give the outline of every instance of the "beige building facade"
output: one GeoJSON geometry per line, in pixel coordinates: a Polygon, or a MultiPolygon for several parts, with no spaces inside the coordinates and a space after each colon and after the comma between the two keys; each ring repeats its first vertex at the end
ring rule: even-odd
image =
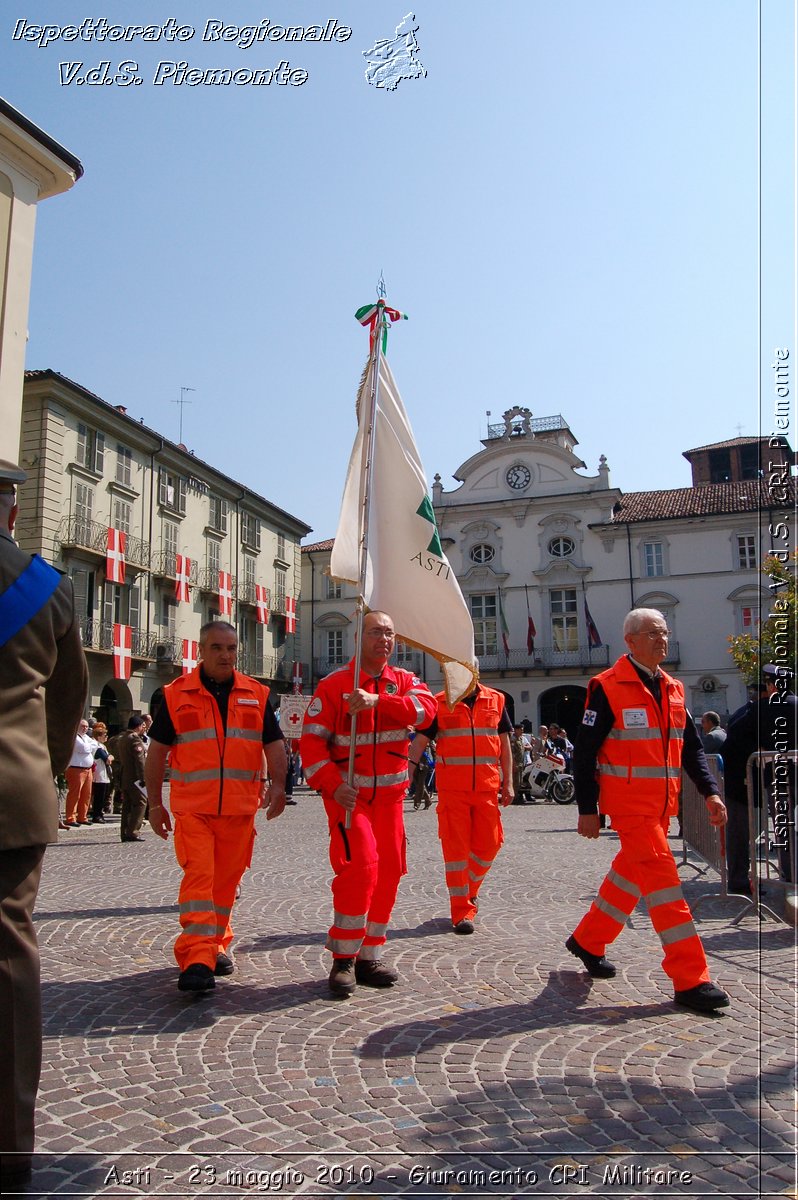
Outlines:
{"type": "Polygon", "coordinates": [[[34,238],[37,206],[40,201],[68,190],[82,176],[83,168],[76,158],[6,102],[0,99],[0,426],[3,431],[0,456],[17,462],[19,455],[19,438],[34,238]]]}
{"type": "Polygon", "coordinates": [[[20,513],[16,532],[21,548],[39,554],[72,577],[90,673],[89,710],[113,727],[125,724],[131,713],[155,711],[163,685],[183,672],[184,643],[196,642],[202,623],[222,616],[236,626],[239,638],[239,669],[265,682],[276,693],[291,691],[299,660],[299,632],[291,610],[299,608],[300,542],[310,526],[137,421],[121,406],[113,406],[54,371],[33,371],[25,373],[21,459],[29,479],[19,490],[20,513]],[[114,658],[115,625],[130,628],[132,671],[128,680],[116,677],[114,658]],[[123,584],[109,580],[108,549],[111,530],[125,535],[125,578],[123,584]],[[189,599],[178,599],[178,575],[185,575],[189,599]],[[230,585],[231,613],[223,616],[223,591],[230,585]]]}
{"type": "MultiPolygon", "coordinates": [[[[759,568],[767,553],[795,546],[795,459],[786,443],[773,449],[767,439],[741,438],[685,452],[693,473],[692,487],[627,494],[611,483],[608,461],[602,456],[594,475],[576,453],[577,440],[562,415],[535,418],[527,408],[515,407],[489,428],[480,449],[453,473],[460,486],[446,491],[437,475],[431,493],[442,543],[471,611],[482,682],[505,693],[514,718],[536,726],[556,719],[573,736],[581,719],[588,680],[625,651],[621,630],[624,615],[633,605],[659,608],[673,633],[666,668],[683,681],[693,716],[714,709],[724,718],[746,700],[745,684],[727,651],[730,635],[753,631],[770,600],[759,568]],[[786,484],[776,495],[768,483],[767,465],[775,456],[785,464],[786,484]],[[789,542],[779,536],[779,522],[788,522],[789,542]]],[[[316,678],[353,654],[355,592],[329,578],[330,540],[303,547],[303,657],[313,661],[316,678]]],[[[409,662],[435,690],[442,684],[435,660],[407,651],[409,662]]]]}

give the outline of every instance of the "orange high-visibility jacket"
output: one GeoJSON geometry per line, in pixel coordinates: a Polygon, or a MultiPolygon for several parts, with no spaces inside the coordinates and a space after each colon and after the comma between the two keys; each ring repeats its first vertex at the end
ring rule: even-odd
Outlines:
{"type": "MultiPolygon", "coordinates": [[[[403,669],[386,666],[377,679],[361,671],[360,688],[379,695],[377,708],[363,710],[357,714],[354,787],[359,789],[361,802],[369,803],[378,795],[394,794],[400,800],[407,788],[408,727],[420,728],[429,724],[435,715],[435,700],[424,682],[403,669]]],[[[345,701],[354,688],[354,660],[320,681],[305,715],[300,746],[300,753],[306,780],[313,789],[329,797],[347,779],[352,720],[345,701]]]]}
{"type": "Polygon", "coordinates": [[[450,711],[444,692],[438,693],[438,731],[436,737],[436,781],[440,791],[498,791],[501,781],[500,769],[501,739],[498,729],[505,703],[503,695],[480,684],[473,708],[461,701],[450,711]]]}
{"type": "MultiPolygon", "coordinates": [[[[595,677],[591,684],[600,683],[616,719],[597,756],[600,791],[599,809],[610,816],[651,816],[657,820],[677,812],[681,779],[681,763],[686,713],[683,684],[661,671],[661,708],[644,684],[625,654],[608,670],[595,677]]],[[[589,688],[587,706],[591,707],[589,688]]]]}
{"type": "Polygon", "coordinates": [[[228,703],[226,734],[216,700],[202,685],[198,667],[164,687],[164,697],[177,737],[171,749],[171,778],[170,805],[173,812],[233,816],[253,815],[258,808],[263,759],[262,733],[269,688],[236,671],[228,703]]]}

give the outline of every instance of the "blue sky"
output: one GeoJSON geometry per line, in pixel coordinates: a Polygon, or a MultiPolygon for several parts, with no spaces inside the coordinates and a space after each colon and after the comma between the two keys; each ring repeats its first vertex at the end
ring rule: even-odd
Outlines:
{"type": "Polygon", "coordinates": [[[313,539],[333,534],[355,425],[354,396],[368,346],[354,309],[372,300],[382,271],[389,302],[410,315],[390,336],[389,353],[430,481],[437,471],[451,488],[453,471],[479,448],[488,409],[495,419],[513,403],[567,418],[591,475],[605,453],[614,485],[626,491],[688,485],[684,449],[770,427],[769,363],[775,346],[788,346],[795,361],[792,101],[793,3],[764,0],[761,113],[757,0],[495,0],[494,4],[416,0],[423,77],[389,91],[367,86],[362,51],[393,32],[411,4],[346,0],[130,3],[108,0],[100,11],[76,0],[33,0],[27,7],[6,5],[0,25],[2,95],[82,160],[86,175],[71,192],[41,204],[38,217],[27,366],[57,370],[177,441],[181,388],[188,387],[182,439],[194,452],[314,526],[313,539]],[[18,19],[63,26],[101,15],[118,24],[177,21],[197,30],[187,42],[55,42],[45,48],[11,38],[18,19]],[[190,67],[273,68],[283,58],[309,75],[300,87],[153,86],[158,62],[186,60],[190,67]],[[354,31],[345,43],[260,43],[249,49],[201,40],[207,20],[254,25],[267,16],[272,24],[323,24],[333,18],[354,31]],[[137,61],[141,85],[60,85],[59,62],[117,63],[137,61]]]}

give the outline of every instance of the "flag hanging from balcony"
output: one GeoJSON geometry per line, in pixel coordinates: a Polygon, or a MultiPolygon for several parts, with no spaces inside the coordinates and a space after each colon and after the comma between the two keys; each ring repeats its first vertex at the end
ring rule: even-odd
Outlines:
{"type": "Polygon", "coordinates": [[[361,549],[363,540],[367,458],[372,406],[369,401],[377,390],[374,426],[373,481],[368,501],[370,513],[363,599],[368,609],[388,612],[393,619],[397,636],[407,643],[432,655],[441,665],[448,702],[452,705],[471,691],[479,675],[474,656],[474,634],[472,620],[455,575],[443,551],[423,467],[405,407],[384,355],[379,353],[377,363],[370,362],[359,393],[357,407],[358,429],[350,459],[331,561],[331,575],[337,580],[351,582],[361,590],[361,549]]]}
{"type": "Polygon", "coordinates": [[[509,646],[509,629],[504,610],[502,594],[500,590],[498,594],[500,622],[502,636],[502,640],[505,656],[509,656],[510,647],[509,646]]]}
{"type": "Polygon", "coordinates": [[[301,695],[303,687],[303,670],[302,663],[294,660],[293,667],[293,673],[292,677],[293,687],[293,693],[296,695],[301,695]]]}
{"type": "Polygon", "coordinates": [[[232,617],[232,579],[231,574],[219,569],[219,590],[218,594],[220,616],[232,617]]]}
{"type": "Polygon", "coordinates": [[[528,617],[527,640],[527,651],[529,656],[533,656],[535,648],[534,641],[536,635],[536,628],[531,614],[529,602],[528,588],[525,584],[525,592],[528,617]]]}
{"type": "Polygon", "coordinates": [[[588,608],[587,600],[585,594],[584,601],[584,609],[589,648],[598,648],[603,644],[598,630],[588,608]]]}
{"type": "Polygon", "coordinates": [[[198,660],[198,641],[187,639],[183,639],[182,648],[182,672],[184,675],[189,673],[196,667],[198,660]]]}
{"type": "Polygon", "coordinates": [[[190,602],[190,581],[191,559],[177,553],[176,558],[176,580],[175,591],[177,602],[190,602]]]}
{"type": "Polygon", "coordinates": [[[296,633],[296,600],[291,596],[286,595],[285,602],[285,616],[286,620],[285,629],[286,633],[296,633]]]}
{"type": "Polygon", "coordinates": [[[114,647],[113,651],[114,673],[114,678],[125,680],[130,679],[132,668],[132,655],[131,651],[132,639],[132,631],[130,626],[121,624],[114,624],[113,629],[114,647]]]}
{"type": "Polygon", "coordinates": [[[268,591],[264,585],[256,584],[255,587],[257,618],[257,622],[264,625],[269,623],[269,612],[268,603],[269,605],[268,591]]]}
{"type": "Polygon", "coordinates": [[[111,583],[124,584],[125,578],[125,564],[126,534],[115,528],[109,526],[107,538],[106,573],[106,580],[111,583]]]}

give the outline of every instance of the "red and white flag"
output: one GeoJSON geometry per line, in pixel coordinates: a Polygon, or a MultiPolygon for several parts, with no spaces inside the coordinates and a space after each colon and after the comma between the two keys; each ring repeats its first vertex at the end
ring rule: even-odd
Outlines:
{"type": "Polygon", "coordinates": [[[124,584],[125,578],[125,562],[126,534],[109,526],[107,540],[106,571],[106,580],[111,583],[124,584]]]}
{"type": "Polygon", "coordinates": [[[177,553],[176,558],[176,586],[175,591],[177,602],[190,602],[190,584],[189,579],[191,567],[191,559],[177,553]]]}
{"type": "Polygon", "coordinates": [[[121,624],[114,624],[113,630],[114,644],[113,656],[114,666],[114,678],[125,680],[130,679],[132,667],[131,638],[132,631],[130,626],[121,624]]]}
{"type": "Polygon", "coordinates": [[[267,588],[263,585],[257,584],[255,586],[257,613],[257,621],[261,624],[268,624],[269,618],[269,609],[268,607],[269,601],[267,588]]]}
{"type": "Polygon", "coordinates": [[[232,617],[232,579],[231,574],[219,569],[219,606],[220,616],[232,617]]]}
{"type": "Polygon", "coordinates": [[[286,596],[285,601],[285,616],[286,620],[285,629],[286,633],[296,633],[296,600],[291,596],[286,596]]]}
{"type": "Polygon", "coordinates": [[[296,695],[301,695],[303,686],[303,672],[302,663],[294,660],[293,667],[293,674],[292,678],[293,686],[293,693],[296,695]]]}
{"type": "Polygon", "coordinates": [[[198,642],[190,639],[183,639],[182,668],[183,675],[190,673],[196,667],[198,660],[198,642]]]}

